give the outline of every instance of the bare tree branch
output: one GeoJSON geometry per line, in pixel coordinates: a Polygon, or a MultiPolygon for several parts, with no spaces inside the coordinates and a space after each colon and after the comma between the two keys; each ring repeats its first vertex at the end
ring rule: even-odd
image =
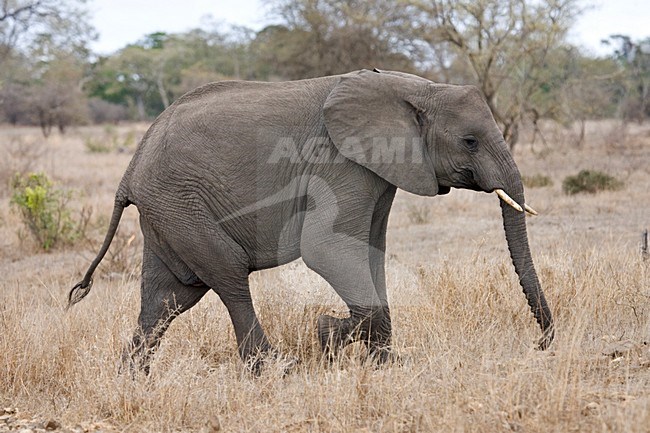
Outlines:
{"type": "Polygon", "coordinates": [[[458,68],[465,66],[472,76],[470,81],[481,89],[495,117],[512,145],[516,142],[518,124],[532,107],[532,98],[539,88],[541,77],[538,72],[544,69],[548,53],[560,45],[568,28],[578,13],[578,0],[457,0],[434,0],[430,3],[417,0],[403,0],[419,11],[420,18],[413,32],[413,37],[426,41],[434,52],[443,43],[453,48],[451,56],[445,61],[458,64],[458,68]]]}

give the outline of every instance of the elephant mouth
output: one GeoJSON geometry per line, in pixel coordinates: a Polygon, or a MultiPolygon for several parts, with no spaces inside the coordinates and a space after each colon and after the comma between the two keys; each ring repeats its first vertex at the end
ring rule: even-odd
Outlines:
{"type": "Polygon", "coordinates": [[[532,215],[538,215],[538,212],[528,205],[529,204],[524,203],[524,208],[523,208],[507,194],[504,190],[500,189],[495,189],[491,192],[493,192],[502,200],[507,204],[516,210],[520,212],[524,212],[524,209],[528,213],[532,215]]]}
{"type": "Polygon", "coordinates": [[[470,190],[480,192],[486,192],[486,190],[480,186],[474,173],[472,169],[468,168],[462,168],[455,173],[451,175],[447,183],[452,185],[443,186],[439,186],[439,190],[442,188],[450,189],[451,187],[470,190]]]}
{"type": "Polygon", "coordinates": [[[445,195],[449,193],[451,189],[451,187],[447,186],[439,185],[437,194],[440,195],[445,195]]]}

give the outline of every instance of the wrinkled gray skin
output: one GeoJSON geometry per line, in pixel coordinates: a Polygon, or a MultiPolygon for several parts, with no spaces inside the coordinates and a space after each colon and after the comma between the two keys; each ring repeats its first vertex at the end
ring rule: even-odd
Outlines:
{"type": "MultiPolygon", "coordinates": [[[[257,371],[263,354],[273,351],[253,308],[247,276],[255,271],[283,264],[302,257],[307,266],[326,279],[351,310],[348,318],[319,317],[318,330],[323,350],[330,355],[350,342],[362,340],[379,363],[390,359],[391,325],[385,280],[386,223],[397,188],[428,197],[446,193],[453,187],[488,192],[501,188],[523,207],[524,195],[520,174],[486,103],[477,88],[437,84],[406,73],[362,70],[343,75],[282,83],[222,82],[205,85],[183,96],[159,116],[142,140],[117,190],[113,215],[105,242],[82,282],[70,291],[69,306],[77,302],[89,292],[92,274],[108,249],[124,208],[132,203],[139,209],[144,248],[139,325],[126,356],[148,372],[149,357],[173,318],[194,306],[210,288],[218,294],[231,315],[241,358],[257,371]]],[[[553,338],[552,317],[539,284],[529,250],[524,214],[501,202],[503,221],[511,257],[529,305],[543,331],[539,347],[545,349],[553,338]]]]}

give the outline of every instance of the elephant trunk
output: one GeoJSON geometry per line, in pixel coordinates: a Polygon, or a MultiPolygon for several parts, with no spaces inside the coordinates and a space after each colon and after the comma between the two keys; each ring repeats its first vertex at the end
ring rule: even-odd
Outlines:
{"type": "MultiPolygon", "coordinates": [[[[505,234],[511,258],[528,303],[543,333],[542,337],[539,341],[539,349],[544,350],[549,346],[554,337],[554,333],[552,316],[539,282],[533,263],[528,242],[525,217],[525,213],[514,208],[503,200],[500,200],[505,234]]],[[[505,184],[506,192],[523,208],[525,203],[523,191],[523,187],[519,173],[515,167],[515,172],[505,184]]]]}

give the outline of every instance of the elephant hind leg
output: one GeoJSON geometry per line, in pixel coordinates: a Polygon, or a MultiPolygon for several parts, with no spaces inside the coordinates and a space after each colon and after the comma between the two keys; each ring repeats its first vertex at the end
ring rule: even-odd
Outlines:
{"type": "Polygon", "coordinates": [[[214,227],[208,224],[194,224],[189,229],[178,222],[205,221],[207,217],[202,219],[193,214],[181,215],[167,223],[164,242],[174,247],[173,253],[184,266],[179,266],[180,274],[187,268],[187,275],[195,276],[195,280],[204,283],[206,288],[210,288],[218,294],[228,311],[233,324],[240,356],[253,372],[259,372],[265,354],[273,350],[259,322],[253,306],[248,280],[250,269],[250,259],[243,247],[219,227],[214,227]]]}
{"type": "Polygon", "coordinates": [[[235,332],[239,353],[241,358],[249,369],[255,374],[260,374],[264,358],[268,353],[272,353],[273,349],[264,332],[254,309],[251,296],[247,276],[238,283],[232,281],[224,282],[215,290],[228,310],[235,332]]]}
{"type": "Polygon", "coordinates": [[[181,283],[160,258],[145,243],[143,261],[141,289],[141,309],[138,320],[138,326],[130,343],[123,353],[123,363],[134,369],[142,370],[147,374],[149,373],[150,361],[151,356],[160,344],[160,340],[174,318],[193,307],[205,294],[210,289],[206,286],[188,285],[181,283]]]}

